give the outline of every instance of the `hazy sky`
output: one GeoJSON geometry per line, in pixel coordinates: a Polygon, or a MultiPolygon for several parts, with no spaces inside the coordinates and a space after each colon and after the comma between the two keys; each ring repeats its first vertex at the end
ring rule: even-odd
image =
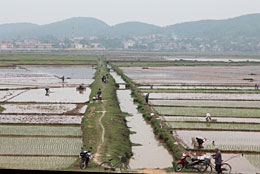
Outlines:
{"type": "Polygon", "coordinates": [[[120,23],[130,21],[136,21],[145,22],[162,26],[169,25],[186,21],[192,21],[204,19],[224,19],[252,13],[260,13],[260,0],[0,0],[0,24],[6,23],[25,22],[29,22],[39,24],[46,24],[62,20],[73,17],[94,17],[104,21],[105,22],[110,25],[114,25],[120,23]]]}

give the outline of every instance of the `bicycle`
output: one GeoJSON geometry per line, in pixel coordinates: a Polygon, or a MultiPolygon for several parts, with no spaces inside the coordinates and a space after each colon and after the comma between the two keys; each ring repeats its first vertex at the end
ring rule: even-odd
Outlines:
{"type": "MultiPolygon", "coordinates": [[[[210,156],[208,156],[206,162],[203,162],[207,165],[207,169],[204,171],[211,173],[212,173],[212,169],[216,170],[215,167],[215,166],[211,161],[212,157],[210,156]]],[[[221,164],[221,170],[222,174],[230,174],[232,169],[232,167],[227,163],[225,162],[221,164]]]]}
{"type": "Polygon", "coordinates": [[[119,156],[120,160],[120,161],[113,164],[112,161],[114,160],[111,158],[106,161],[102,162],[99,166],[99,172],[113,172],[117,171],[118,168],[120,171],[121,172],[125,172],[123,173],[127,172],[128,169],[130,169],[129,165],[125,163],[127,162],[127,161],[125,157],[119,156]]]}

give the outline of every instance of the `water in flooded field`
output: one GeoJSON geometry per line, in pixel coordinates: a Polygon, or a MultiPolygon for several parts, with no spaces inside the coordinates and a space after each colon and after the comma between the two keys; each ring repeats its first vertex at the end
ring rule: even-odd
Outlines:
{"type": "Polygon", "coordinates": [[[82,94],[77,91],[76,88],[50,88],[50,92],[48,96],[44,95],[46,94],[45,89],[33,89],[19,95],[12,99],[11,99],[7,101],[16,102],[51,102],[70,103],[83,103],[88,101],[89,100],[89,96],[91,91],[90,88],[87,88],[82,94]]]}

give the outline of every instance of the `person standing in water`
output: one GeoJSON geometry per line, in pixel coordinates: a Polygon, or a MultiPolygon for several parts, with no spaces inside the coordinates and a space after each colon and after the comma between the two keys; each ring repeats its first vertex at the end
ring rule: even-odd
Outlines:
{"type": "Polygon", "coordinates": [[[149,100],[149,93],[147,93],[145,97],[146,104],[148,104],[149,100]]]}

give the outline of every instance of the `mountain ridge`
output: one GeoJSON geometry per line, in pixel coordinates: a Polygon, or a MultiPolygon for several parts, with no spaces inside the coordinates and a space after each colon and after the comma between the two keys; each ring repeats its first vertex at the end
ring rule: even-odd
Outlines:
{"type": "Polygon", "coordinates": [[[126,22],[111,26],[101,20],[91,17],[75,17],[52,23],[43,25],[41,25],[30,23],[18,23],[0,24],[0,40],[7,40],[19,38],[36,38],[50,35],[59,38],[78,36],[87,37],[91,36],[104,37],[110,36],[113,37],[129,37],[150,35],[154,34],[173,35],[180,37],[206,37],[214,39],[214,38],[225,37],[254,37],[259,38],[260,34],[260,13],[254,13],[233,18],[217,20],[204,20],[179,23],[162,27],[156,25],[135,21],[126,22]]]}

